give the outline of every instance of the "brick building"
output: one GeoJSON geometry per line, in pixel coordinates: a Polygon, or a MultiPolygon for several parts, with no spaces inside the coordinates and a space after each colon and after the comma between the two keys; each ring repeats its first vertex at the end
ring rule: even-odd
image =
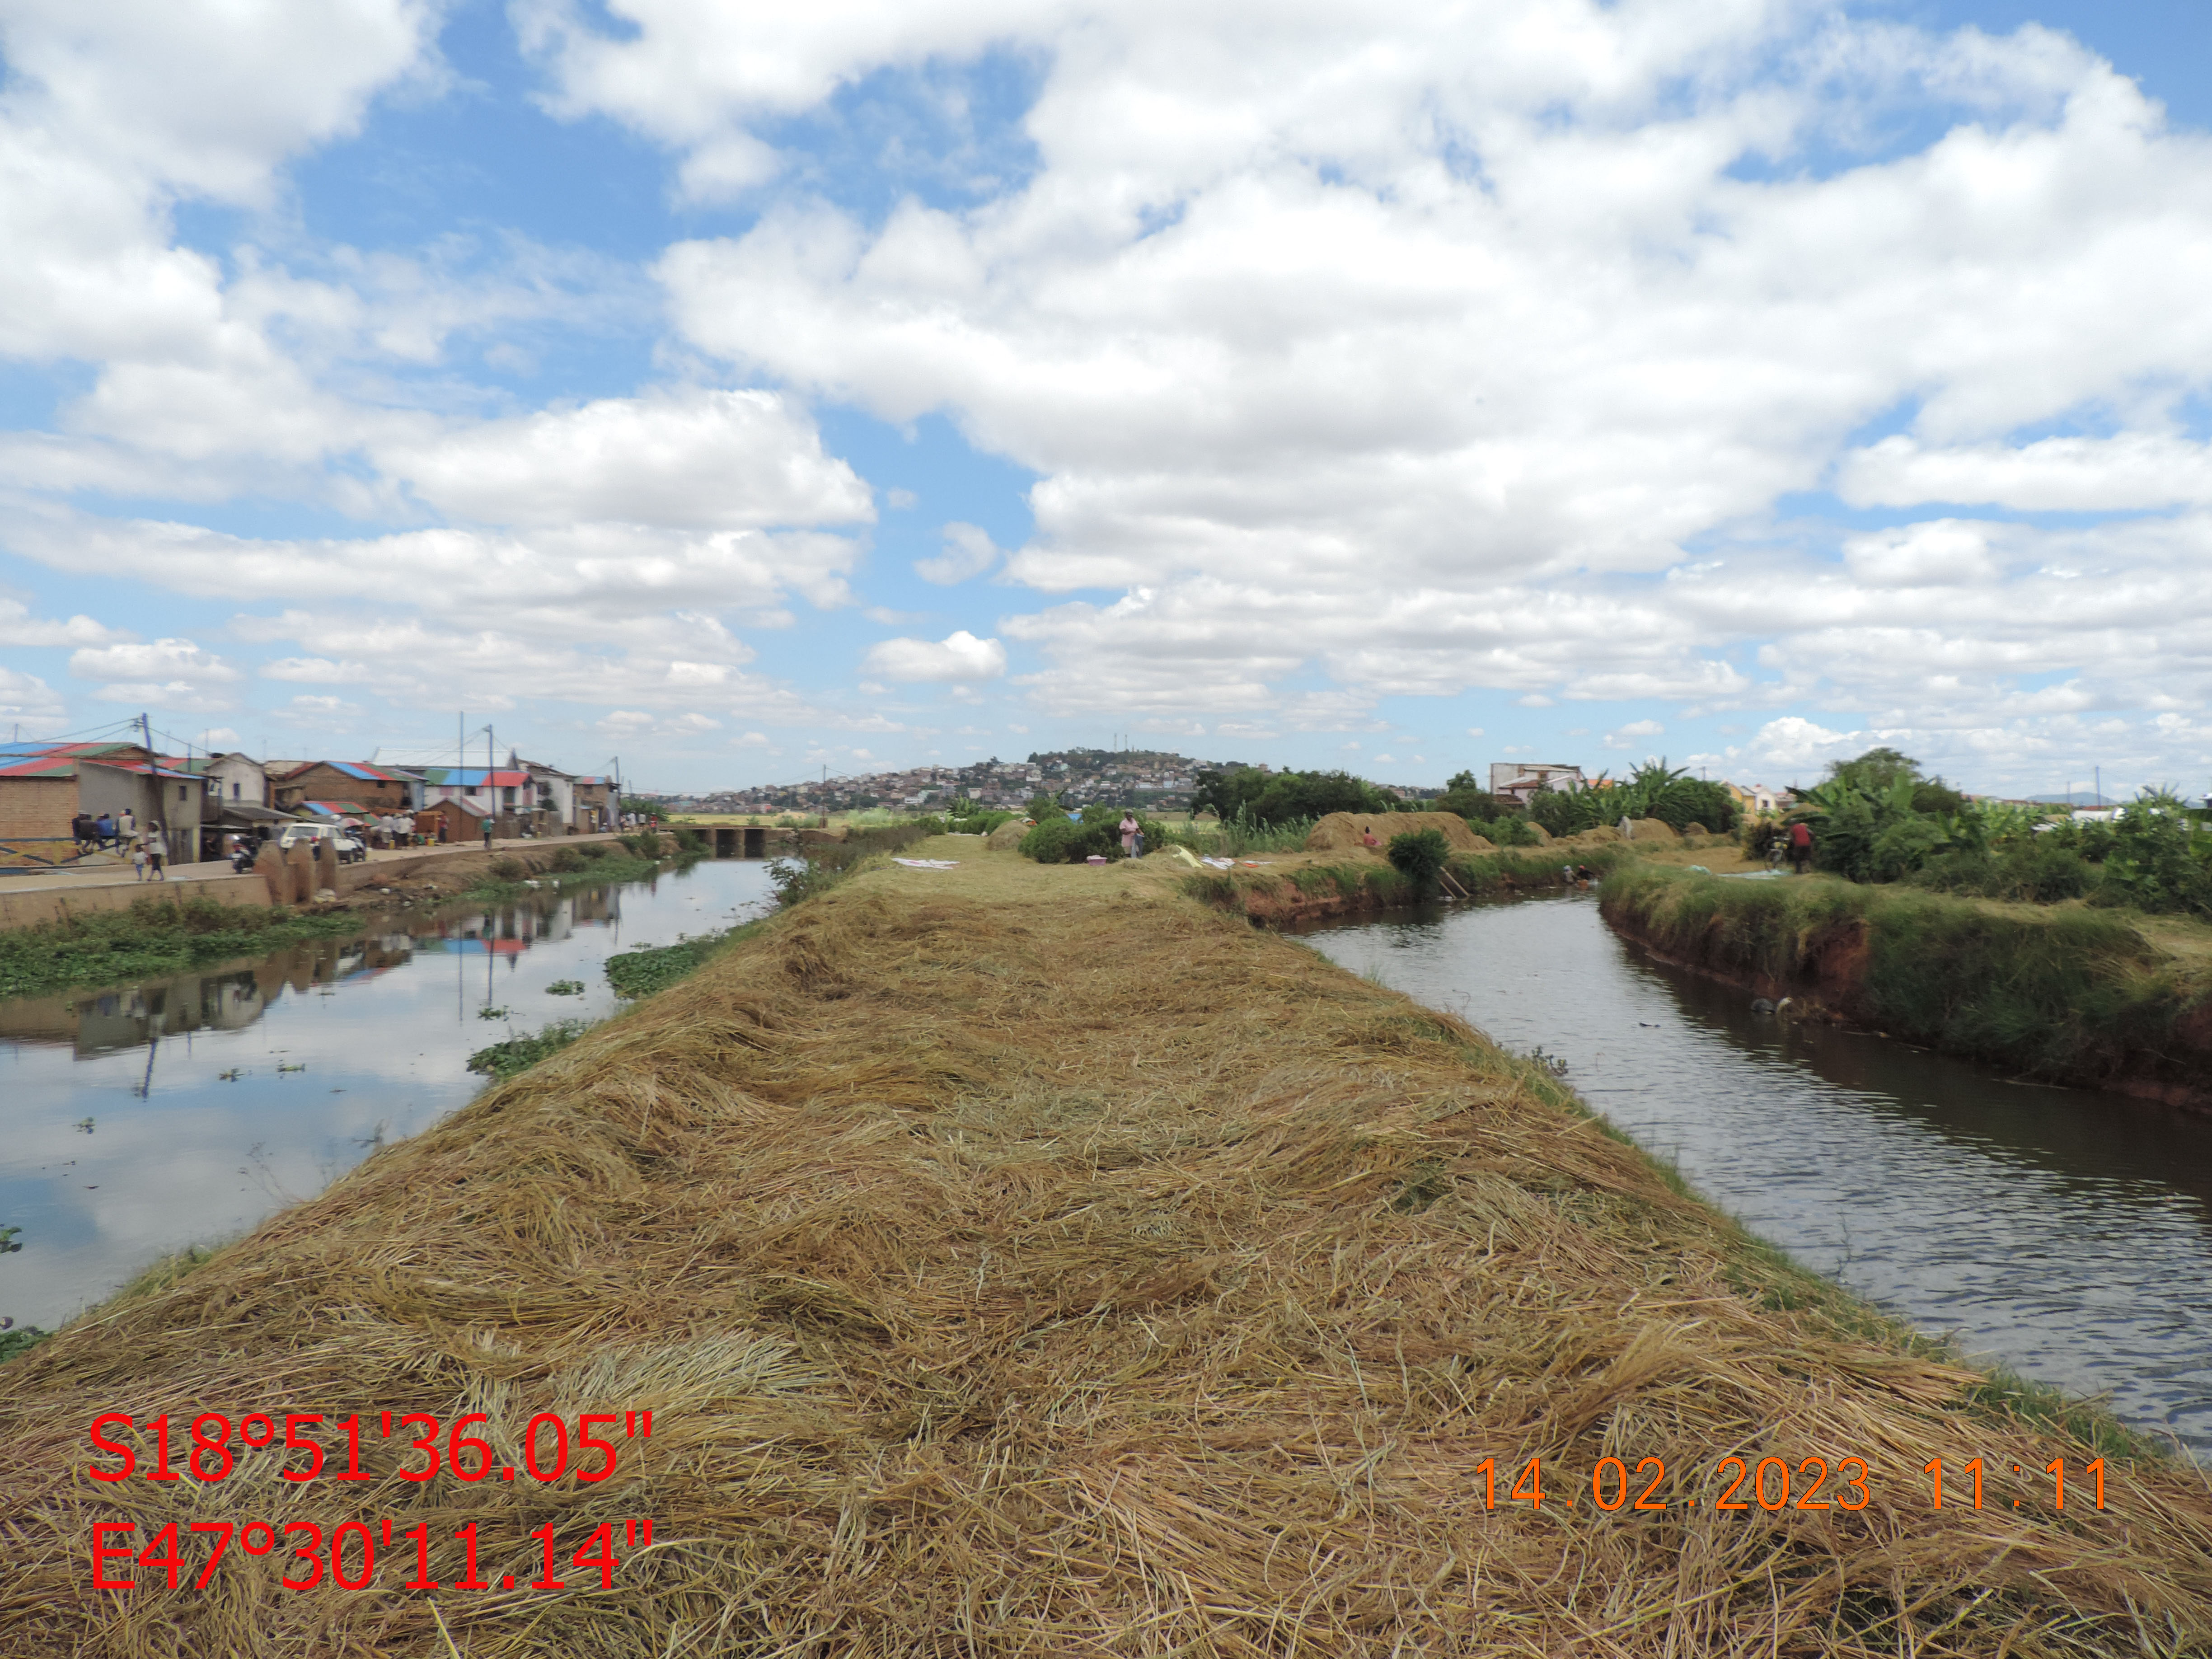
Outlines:
{"type": "Polygon", "coordinates": [[[416,804],[414,780],[399,771],[362,763],[326,760],[295,763],[269,773],[274,807],[293,811],[308,800],[338,801],[357,805],[368,813],[385,814],[409,809],[416,804]]]}

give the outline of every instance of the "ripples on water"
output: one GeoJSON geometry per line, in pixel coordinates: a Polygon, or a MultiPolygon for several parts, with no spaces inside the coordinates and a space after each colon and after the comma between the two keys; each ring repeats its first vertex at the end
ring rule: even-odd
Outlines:
{"type": "Polygon", "coordinates": [[[1315,929],[1305,940],[1344,966],[1466,1018],[1505,1047],[1564,1056],[1581,1095],[1648,1150],[1672,1159],[1699,1192],[1796,1259],[1931,1334],[1950,1334],[1964,1350],[2081,1395],[2106,1395],[2124,1419],[2178,1436],[2201,1457],[2212,1450],[2212,1120],[2119,1097],[2008,1082],[1974,1066],[1875,1036],[1753,1016],[1749,994],[1656,963],[1603,926],[1593,899],[1583,896],[1474,906],[1431,916],[1315,929]]]}
{"type": "Polygon", "coordinates": [[[16,1226],[19,1251],[0,1256],[0,1316],[51,1328],[161,1256],[194,1243],[234,1237],[283,1205],[313,1195],[381,1144],[419,1132],[469,1100],[485,1081],[465,1070],[471,1052],[564,1018],[602,1018],[616,1007],[602,969],[607,956],[723,928],[762,906],[769,890],[760,862],[709,861],[647,882],[532,898],[490,910],[394,918],[360,939],[304,944],[252,964],[112,989],[0,1002],[0,1224],[16,1226]],[[550,984],[581,981],[584,995],[549,995],[550,984]],[[509,1010],[502,1019],[478,1018],[486,1006],[509,1010]]]}

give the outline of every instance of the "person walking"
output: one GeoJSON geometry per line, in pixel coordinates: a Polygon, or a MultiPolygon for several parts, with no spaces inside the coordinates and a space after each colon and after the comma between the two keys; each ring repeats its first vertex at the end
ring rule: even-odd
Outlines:
{"type": "Polygon", "coordinates": [[[127,805],[116,818],[115,828],[119,844],[132,844],[135,841],[137,827],[133,811],[127,805]]]}
{"type": "Polygon", "coordinates": [[[142,838],[149,879],[166,882],[165,870],[167,854],[166,835],[160,820],[150,821],[142,838]]]}
{"type": "Polygon", "coordinates": [[[1125,811],[1124,817],[1117,827],[1121,841],[1125,856],[1133,858],[1137,856],[1140,827],[1132,813],[1125,811]]]}
{"type": "Polygon", "coordinates": [[[116,842],[116,826],[112,817],[104,810],[94,823],[95,841],[95,850],[104,850],[116,842]]]}
{"type": "Polygon", "coordinates": [[[1790,857],[1795,873],[1801,875],[1808,872],[1814,852],[1814,838],[1808,824],[1801,821],[1791,826],[1789,841],[1790,857]]]}
{"type": "Polygon", "coordinates": [[[146,878],[147,852],[142,837],[134,837],[129,843],[130,852],[135,880],[143,882],[146,878]]]}
{"type": "Polygon", "coordinates": [[[76,853],[81,857],[94,849],[94,823],[89,816],[80,811],[71,819],[71,830],[76,853]]]}

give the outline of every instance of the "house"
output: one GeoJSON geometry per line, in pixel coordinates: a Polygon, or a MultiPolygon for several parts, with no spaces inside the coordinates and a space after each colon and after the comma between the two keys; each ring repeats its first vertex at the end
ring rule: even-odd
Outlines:
{"type": "Polygon", "coordinates": [[[574,776],[545,764],[523,761],[511,755],[510,766],[528,775],[535,796],[534,801],[525,803],[542,815],[550,815],[546,828],[562,829],[574,825],[574,776]]]}
{"type": "Polygon", "coordinates": [[[614,830],[614,800],[611,780],[601,775],[580,775],[572,778],[573,815],[570,820],[579,832],[590,833],[614,830]]]}
{"type": "Polygon", "coordinates": [[[363,812],[383,815],[415,805],[413,780],[401,771],[362,763],[324,760],[291,763],[284,771],[269,773],[273,805],[283,811],[297,811],[304,801],[313,799],[357,803],[363,812]]]}
{"type": "Polygon", "coordinates": [[[1489,793],[1502,799],[1509,799],[1525,808],[1535,794],[1547,791],[1577,792],[1588,785],[1580,766],[1559,763],[1495,763],[1489,767],[1489,793]]]}
{"type": "Polygon", "coordinates": [[[266,808],[271,805],[269,779],[263,764],[241,753],[228,752],[217,755],[165,760],[164,763],[203,777],[207,781],[210,816],[219,800],[224,807],[237,805],[266,808]]]}
{"type": "Polygon", "coordinates": [[[240,836],[250,842],[269,839],[294,817],[268,805],[269,788],[265,766],[242,753],[228,752],[216,756],[162,757],[162,766],[202,778],[205,793],[202,802],[201,844],[196,855],[204,861],[225,856],[225,836],[240,836]]]}
{"type": "Polygon", "coordinates": [[[1786,792],[1778,792],[1768,787],[1758,785],[1744,786],[1731,781],[1724,785],[1745,813],[1756,816],[1772,813],[1779,810],[1790,799],[1786,792]]]}
{"type": "Polygon", "coordinates": [[[201,779],[159,763],[142,746],[118,743],[36,744],[0,744],[0,837],[14,841],[69,842],[72,836],[72,819],[80,811],[90,816],[130,811],[142,825],[157,820],[164,825],[172,862],[191,861],[197,855],[204,790],[201,779]]]}
{"type": "Polygon", "coordinates": [[[415,813],[415,830],[434,842],[453,844],[468,843],[481,840],[486,811],[483,806],[456,798],[442,798],[425,805],[415,813]]]}
{"type": "Polygon", "coordinates": [[[533,810],[536,789],[529,774],[518,769],[425,767],[418,772],[423,793],[418,812],[441,800],[457,800],[476,806],[480,815],[489,812],[502,819],[514,818],[527,823],[521,816],[533,810]]]}

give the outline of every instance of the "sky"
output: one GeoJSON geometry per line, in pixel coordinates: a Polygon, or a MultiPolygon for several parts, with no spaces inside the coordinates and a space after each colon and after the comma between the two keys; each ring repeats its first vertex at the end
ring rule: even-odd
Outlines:
{"type": "Polygon", "coordinates": [[[297,759],[468,742],[683,792],[1117,743],[1425,784],[1516,757],[1622,771],[1650,757],[1747,783],[1786,784],[1881,743],[1984,793],[2212,785],[2212,6],[1970,0],[0,0],[0,733],[99,736],[143,714],[169,742],[297,759]]]}

